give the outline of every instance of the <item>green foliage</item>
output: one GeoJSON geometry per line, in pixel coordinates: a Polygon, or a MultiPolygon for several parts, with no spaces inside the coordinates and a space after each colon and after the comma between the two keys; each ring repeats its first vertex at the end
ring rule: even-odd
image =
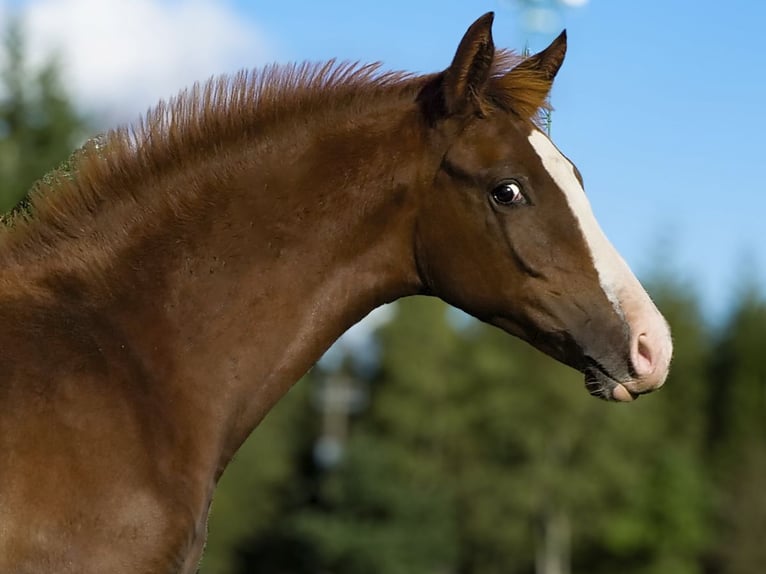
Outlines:
{"type": "Polygon", "coordinates": [[[259,432],[253,434],[238,451],[233,462],[223,475],[213,503],[209,526],[208,547],[204,557],[202,572],[206,574],[227,574],[235,571],[244,550],[243,545],[254,538],[274,540],[273,526],[290,505],[302,502],[305,490],[303,481],[298,475],[301,459],[316,432],[316,423],[308,398],[312,374],[288,393],[259,426],[259,432]]]}
{"type": "Polygon", "coordinates": [[[721,534],[713,553],[720,572],[724,574],[744,574],[760,571],[766,563],[766,546],[762,543],[766,532],[766,497],[763,490],[766,479],[766,355],[763,350],[766,339],[766,302],[752,288],[741,293],[740,299],[722,333],[715,352],[713,390],[709,406],[711,466],[714,470],[717,498],[717,527],[721,534]]]}
{"type": "Polygon", "coordinates": [[[87,122],[76,110],[61,86],[58,61],[52,60],[39,71],[33,72],[27,66],[24,41],[19,22],[11,19],[4,32],[2,47],[5,56],[0,74],[0,214],[8,211],[24,198],[34,182],[65,159],[87,131],[87,122]]]}
{"type": "Polygon", "coordinates": [[[381,442],[374,436],[359,434],[352,440],[344,466],[323,481],[319,495],[321,503],[298,513],[295,518],[297,529],[317,547],[314,571],[319,566],[336,573],[368,572],[372,574],[388,572],[417,573],[441,570],[452,561],[455,549],[450,547],[455,523],[448,503],[450,494],[443,484],[427,478],[440,470],[429,464],[415,464],[402,445],[381,442]],[[428,489],[413,494],[412,486],[416,484],[428,489]]]}
{"type": "MultiPolygon", "coordinates": [[[[411,499],[423,502],[424,494],[440,489],[439,504],[446,504],[455,523],[442,547],[459,549],[448,570],[471,572],[526,572],[535,565],[535,550],[546,542],[540,538],[550,517],[562,515],[589,526],[573,529],[574,561],[591,572],[612,572],[614,561],[635,562],[634,572],[696,572],[696,554],[704,544],[705,487],[697,440],[701,433],[673,433],[676,422],[662,401],[647,399],[626,407],[593,401],[584,391],[581,377],[495,329],[474,323],[458,331],[449,327],[443,305],[436,301],[412,299],[401,303],[398,317],[381,333],[382,367],[373,409],[363,426],[388,453],[392,447],[419,472],[391,478],[411,499]]],[[[408,530],[396,517],[386,517],[389,529],[408,530]]],[[[342,471],[362,480],[352,458],[342,471]]],[[[441,571],[436,563],[422,571],[441,571]]],[[[688,350],[682,347],[677,352],[682,358],[688,350]]]]}

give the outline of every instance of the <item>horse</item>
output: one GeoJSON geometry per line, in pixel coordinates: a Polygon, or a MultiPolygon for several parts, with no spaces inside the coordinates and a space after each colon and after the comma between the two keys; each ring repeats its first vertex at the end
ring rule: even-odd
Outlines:
{"type": "Polygon", "coordinates": [[[566,53],[566,31],[541,52],[524,58],[494,47],[492,12],[470,25],[446,70],[424,75],[382,71],[379,65],[329,63],[276,66],[213,79],[160,104],[131,127],[120,127],[86,144],[66,168],[41,181],[32,194],[28,213],[19,213],[0,229],[0,573],[191,573],[197,570],[206,537],[208,513],[217,480],[240,445],[279,399],[343,332],[379,305],[414,294],[432,295],[514,335],[583,373],[589,393],[608,400],[629,401],[664,384],[673,347],[667,322],[598,226],[584,192],[582,176],[542,130],[538,119],[566,53]]]}

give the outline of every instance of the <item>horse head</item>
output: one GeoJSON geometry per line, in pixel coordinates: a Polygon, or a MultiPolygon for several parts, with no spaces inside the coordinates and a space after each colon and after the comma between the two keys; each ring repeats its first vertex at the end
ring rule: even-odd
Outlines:
{"type": "Polygon", "coordinates": [[[430,147],[434,160],[425,175],[416,234],[418,267],[427,291],[481,319],[523,339],[549,355],[585,373],[586,386],[594,396],[624,402],[660,387],[667,377],[673,348],[668,325],[627,265],[602,232],[590,208],[579,171],[536,124],[535,118],[544,104],[566,53],[566,36],[564,32],[544,50],[509,67],[507,54],[495,52],[491,33],[492,13],[479,18],[466,32],[449,67],[430,81],[418,97],[428,128],[430,147]]]}

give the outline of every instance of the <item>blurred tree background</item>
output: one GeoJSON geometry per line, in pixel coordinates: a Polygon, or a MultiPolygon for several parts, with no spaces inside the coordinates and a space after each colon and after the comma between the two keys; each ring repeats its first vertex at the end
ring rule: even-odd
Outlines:
{"type": "Polygon", "coordinates": [[[704,319],[692,290],[670,277],[655,277],[648,287],[672,326],[676,347],[672,374],[662,392],[627,406],[597,402],[584,391],[581,376],[493,328],[462,316],[435,299],[411,298],[398,302],[394,318],[373,336],[380,356],[375,369],[355,369],[349,362],[329,371],[319,365],[289,394],[247,442],[223,478],[210,522],[211,535],[202,573],[316,574],[517,573],[754,574],[766,563],[763,540],[766,529],[766,422],[766,302],[752,290],[746,292],[723,326],[713,328],[704,319]],[[340,461],[327,467],[316,455],[322,418],[311,392],[342,376],[370,393],[368,408],[358,414],[347,413],[349,430],[340,461]]]}
{"type": "Polygon", "coordinates": [[[2,52],[3,57],[0,61],[0,213],[8,211],[19,203],[36,180],[63,161],[91,130],[85,117],[75,110],[61,83],[58,63],[54,58],[39,69],[33,70],[29,67],[21,25],[18,21],[11,19],[3,31],[2,52]]]}
{"type": "MultiPolygon", "coordinates": [[[[594,400],[584,391],[581,376],[494,329],[470,319],[432,299],[412,298],[399,302],[393,319],[372,336],[378,360],[356,364],[352,358],[320,364],[285,397],[241,450],[224,476],[215,498],[202,574],[571,574],[754,574],[766,565],[766,494],[766,302],[756,288],[745,287],[723,325],[711,325],[704,317],[693,290],[669,274],[652,278],[648,287],[671,324],[677,348],[671,377],[663,391],[629,405],[613,405],[594,400]]],[[[64,159],[92,128],[75,109],[60,84],[55,60],[36,72],[28,69],[20,27],[14,23],[5,31],[0,86],[0,212],[13,208],[36,179],[64,159]]]]}

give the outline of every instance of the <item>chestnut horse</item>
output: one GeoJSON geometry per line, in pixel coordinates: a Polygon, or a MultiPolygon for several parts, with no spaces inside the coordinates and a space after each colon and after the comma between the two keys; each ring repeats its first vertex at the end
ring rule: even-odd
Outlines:
{"type": "Polygon", "coordinates": [[[0,572],[19,574],[190,573],[196,570],[206,535],[206,518],[216,482],[235,451],[277,401],[344,331],[379,305],[413,293],[434,295],[524,340],[583,373],[591,394],[624,402],[661,386],[668,372],[672,345],[665,320],[597,225],[584,193],[579,172],[534,123],[566,54],[564,33],[543,51],[524,60],[494,49],[489,13],[469,27],[448,69],[424,76],[379,72],[376,66],[326,64],[279,67],[214,80],[156,108],[133,129],[120,129],[94,141],[73,158],[70,170],[46,179],[32,196],[30,214],[17,216],[0,231],[0,572]]]}

